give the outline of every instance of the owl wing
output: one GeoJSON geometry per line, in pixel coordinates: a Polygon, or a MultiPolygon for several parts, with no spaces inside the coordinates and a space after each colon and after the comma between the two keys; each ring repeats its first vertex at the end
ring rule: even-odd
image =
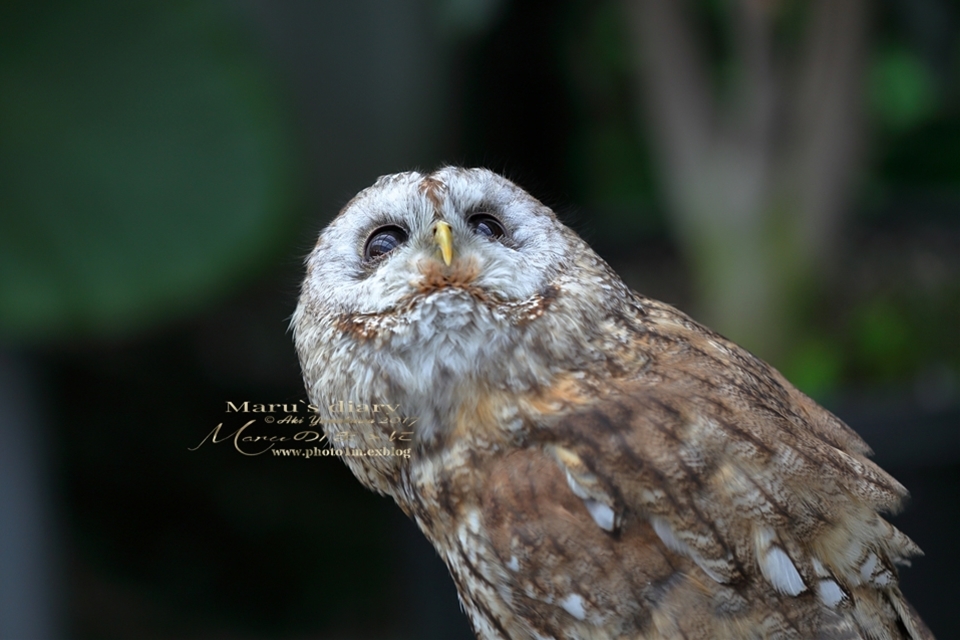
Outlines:
{"type": "MultiPolygon", "coordinates": [[[[914,543],[877,514],[896,509],[907,494],[904,488],[865,456],[870,450],[852,430],[791,386],[774,369],[704,328],[688,326],[692,333],[677,342],[683,348],[647,348],[648,362],[635,374],[603,382],[596,398],[543,417],[536,430],[534,451],[504,462],[492,476],[487,513],[506,564],[530,563],[530,554],[517,553],[517,540],[552,540],[567,558],[590,557],[603,572],[581,567],[574,574],[591,577],[600,593],[626,588],[649,605],[632,611],[634,616],[653,615],[648,623],[692,625],[702,633],[685,631],[690,637],[766,637],[771,630],[785,630],[785,637],[933,638],[929,631],[900,593],[895,565],[920,552],[914,543]],[[529,503],[513,511],[538,514],[508,523],[504,504],[529,503]],[[632,574],[634,585],[610,584],[621,573],[632,574]]],[[[585,591],[598,591],[585,584],[578,592],[571,586],[547,597],[586,617],[585,591]]],[[[537,569],[555,555],[543,551],[536,560],[537,569]]],[[[638,338],[663,343],[663,336],[655,333],[638,338]]]]}

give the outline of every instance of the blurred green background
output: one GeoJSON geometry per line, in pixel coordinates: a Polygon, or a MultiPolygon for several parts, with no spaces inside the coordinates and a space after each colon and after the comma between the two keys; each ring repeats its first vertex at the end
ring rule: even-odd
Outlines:
{"type": "Polygon", "coordinates": [[[860,432],[877,451],[877,460],[912,491],[913,501],[894,521],[928,553],[901,573],[905,592],[941,639],[960,633],[957,532],[960,527],[960,2],[956,0],[688,0],[567,0],[149,1],[135,2],[7,2],[0,5],[0,406],[0,638],[470,638],[450,580],[430,547],[393,504],[363,490],[337,461],[247,458],[224,446],[189,451],[224,417],[226,402],[292,403],[305,397],[286,323],[295,306],[303,260],[319,230],[352,195],[382,174],[449,163],[486,166],[502,172],[555,209],[638,290],[684,309],[762,356],[860,432]]]}

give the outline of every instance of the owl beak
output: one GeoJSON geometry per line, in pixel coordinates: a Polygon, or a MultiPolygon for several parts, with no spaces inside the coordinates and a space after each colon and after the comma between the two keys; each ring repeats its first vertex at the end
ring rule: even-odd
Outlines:
{"type": "Polygon", "coordinates": [[[450,266],[452,261],[453,250],[452,233],[451,228],[449,224],[441,221],[436,223],[433,233],[435,241],[440,249],[445,265],[450,266]]]}

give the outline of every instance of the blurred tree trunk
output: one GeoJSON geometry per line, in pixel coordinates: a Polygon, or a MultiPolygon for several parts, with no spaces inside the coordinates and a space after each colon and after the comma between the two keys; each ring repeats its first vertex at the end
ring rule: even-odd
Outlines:
{"type": "Polygon", "coordinates": [[[52,494],[51,444],[47,438],[42,402],[34,364],[25,356],[5,347],[0,349],[0,428],[0,517],[0,638],[43,640],[63,637],[60,585],[60,569],[56,509],[52,494]]]}
{"type": "Polygon", "coordinates": [[[775,33],[784,3],[773,0],[732,0],[727,3],[735,72],[717,90],[686,2],[675,0],[625,0],[643,116],[651,132],[676,232],[694,270],[701,319],[774,363],[784,357],[798,310],[834,263],[840,222],[860,160],[862,78],[868,17],[867,0],[810,0],[796,43],[782,42],[775,33]]]}

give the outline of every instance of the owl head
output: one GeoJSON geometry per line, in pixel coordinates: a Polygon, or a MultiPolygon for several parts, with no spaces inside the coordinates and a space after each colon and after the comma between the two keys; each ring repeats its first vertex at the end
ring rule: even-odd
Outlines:
{"type": "Polygon", "coordinates": [[[543,290],[571,258],[571,233],[558,221],[552,211],[510,181],[488,170],[447,167],[428,176],[415,172],[385,176],[353,198],[323,232],[308,259],[304,293],[312,304],[334,313],[380,314],[401,308],[413,298],[454,288],[482,293],[497,301],[520,301],[528,298],[543,290]]]}

